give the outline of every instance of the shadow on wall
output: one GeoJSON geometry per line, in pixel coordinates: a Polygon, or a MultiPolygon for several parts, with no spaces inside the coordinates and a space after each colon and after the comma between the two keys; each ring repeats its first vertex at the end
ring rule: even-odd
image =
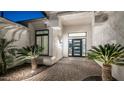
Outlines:
{"type": "MultiPolygon", "coordinates": [[[[18,24],[14,23],[2,18],[0,18],[0,29],[1,29],[0,33],[0,37],[2,37],[3,39],[3,37],[10,41],[11,40],[15,40],[15,42],[13,44],[15,47],[20,48],[28,45],[29,44],[28,31],[29,31],[28,28],[25,27],[18,24]]],[[[19,64],[20,64],[20,63],[16,61],[15,57],[11,57],[11,61],[10,62],[12,61],[12,65],[9,67],[8,68],[15,66],[19,64]]]]}
{"type": "Polygon", "coordinates": [[[103,12],[99,11],[101,12],[95,12],[95,22],[98,23],[102,23],[107,21],[109,17],[109,15],[107,13],[103,12]]]}

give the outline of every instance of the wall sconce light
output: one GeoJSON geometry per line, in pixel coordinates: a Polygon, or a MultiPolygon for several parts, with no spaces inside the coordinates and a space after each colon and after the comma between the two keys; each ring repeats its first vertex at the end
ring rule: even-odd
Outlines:
{"type": "Polygon", "coordinates": [[[54,29],[57,31],[57,30],[61,30],[61,28],[59,27],[51,27],[54,29]]]}
{"type": "Polygon", "coordinates": [[[58,34],[59,43],[62,44],[62,36],[59,36],[58,34]]]}

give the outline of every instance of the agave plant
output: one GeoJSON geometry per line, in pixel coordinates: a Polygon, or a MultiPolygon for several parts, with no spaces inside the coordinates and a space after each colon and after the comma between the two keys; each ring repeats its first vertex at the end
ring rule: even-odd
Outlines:
{"type": "Polygon", "coordinates": [[[22,49],[19,49],[17,55],[18,55],[17,58],[19,61],[31,60],[32,73],[33,72],[37,69],[37,59],[41,54],[43,50],[43,48],[37,45],[34,45],[32,46],[23,47],[22,49]]]}
{"type": "Polygon", "coordinates": [[[103,62],[102,73],[102,79],[105,80],[112,80],[111,69],[112,68],[111,65],[113,63],[117,63],[117,59],[118,59],[124,56],[124,47],[119,44],[106,44],[104,45],[100,45],[97,47],[93,46],[91,50],[90,49],[88,54],[89,58],[102,62],[103,62]]]}
{"type": "Polygon", "coordinates": [[[14,46],[11,46],[11,44],[15,41],[13,40],[8,41],[7,39],[1,38],[0,39],[0,54],[1,64],[0,62],[1,67],[1,71],[3,74],[6,73],[7,67],[7,61],[6,61],[9,55],[10,53],[11,55],[11,52],[9,52],[14,50],[14,46]]]}

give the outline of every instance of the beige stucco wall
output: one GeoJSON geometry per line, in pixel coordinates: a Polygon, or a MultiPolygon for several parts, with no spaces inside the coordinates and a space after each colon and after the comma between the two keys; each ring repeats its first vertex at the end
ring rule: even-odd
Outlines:
{"type": "Polygon", "coordinates": [[[87,41],[86,39],[87,43],[86,41],[87,45],[86,44],[87,47],[86,48],[88,51],[91,47],[92,43],[92,25],[90,24],[86,24],[88,25],[83,25],[71,26],[67,26],[63,27],[63,55],[64,57],[68,57],[68,35],[69,33],[78,32],[86,32],[87,34],[87,39],[86,37],[87,41]]]}
{"type": "Polygon", "coordinates": [[[52,48],[53,52],[52,50],[52,56],[55,56],[57,61],[63,57],[63,52],[62,54],[63,49],[62,48],[62,42],[61,41],[62,37],[62,33],[61,29],[53,28],[53,44],[52,48]]]}
{"type": "MultiPolygon", "coordinates": [[[[100,44],[111,43],[118,43],[124,45],[124,12],[120,11],[121,12],[110,12],[109,14],[109,18],[106,22],[98,24],[99,23],[95,23],[93,31],[93,45],[96,46],[100,44]]],[[[113,77],[114,77],[118,80],[124,80],[124,66],[112,65],[112,73],[113,77]]]]}
{"type": "MultiPolygon", "coordinates": [[[[14,29],[6,30],[2,30],[0,33],[0,35],[3,35],[0,37],[3,37],[7,39],[8,40],[12,40],[12,39],[16,40],[13,44],[15,47],[20,48],[27,46],[30,44],[29,39],[29,33],[28,32],[30,31],[22,29],[18,30],[13,28],[14,29]]],[[[22,64],[22,62],[17,61],[15,57],[14,56],[10,59],[14,61],[12,62],[11,62],[7,68],[11,68],[18,65],[22,64]]]]}
{"type": "Polygon", "coordinates": [[[17,30],[11,29],[13,30],[3,31],[2,30],[1,34],[4,33],[5,34],[4,37],[5,38],[8,40],[13,40],[11,39],[17,40],[12,44],[19,48],[29,45],[29,40],[28,33],[29,35],[28,30],[17,30]]]}
{"type": "Polygon", "coordinates": [[[124,24],[123,26],[124,22],[124,12],[110,12],[109,14],[109,18],[106,22],[102,23],[95,23],[93,31],[93,45],[97,46],[97,45],[101,44],[110,43],[119,43],[124,45],[124,39],[123,41],[124,37],[124,24]]]}
{"type": "Polygon", "coordinates": [[[61,21],[58,17],[57,15],[52,15],[54,14],[50,15],[49,22],[49,27],[48,25],[49,31],[49,56],[51,56],[55,57],[55,62],[59,60],[63,57],[63,55],[62,50],[63,52],[62,45],[62,41],[61,43],[62,35],[62,28],[61,21]]]}

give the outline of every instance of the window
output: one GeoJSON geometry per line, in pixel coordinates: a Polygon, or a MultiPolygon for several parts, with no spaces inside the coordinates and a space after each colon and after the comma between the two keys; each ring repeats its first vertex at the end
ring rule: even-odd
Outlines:
{"type": "Polygon", "coordinates": [[[81,37],[79,36],[83,37],[86,37],[86,33],[71,33],[70,32],[69,37],[81,37]]]}
{"type": "Polygon", "coordinates": [[[45,30],[37,30],[36,33],[36,37],[35,44],[36,44],[44,48],[43,53],[42,51],[42,55],[49,55],[49,32],[46,28],[45,30]]]}

